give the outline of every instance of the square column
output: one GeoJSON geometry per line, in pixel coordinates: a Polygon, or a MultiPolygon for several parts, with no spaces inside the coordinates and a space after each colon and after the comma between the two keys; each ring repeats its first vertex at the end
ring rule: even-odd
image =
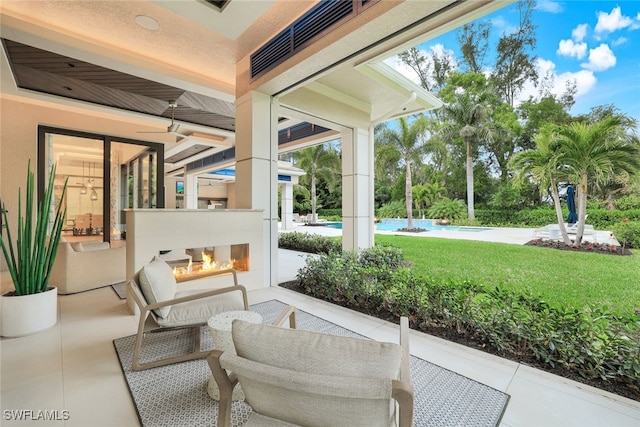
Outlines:
{"type": "Polygon", "coordinates": [[[356,128],[342,133],[342,150],[343,218],[343,231],[342,238],[344,250],[354,250],[374,246],[374,161],[373,134],[368,129],[356,128]]]}
{"type": "Polygon", "coordinates": [[[185,165],[184,170],[184,208],[189,209],[198,209],[198,200],[197,175],[188,173],[185,165]]]}
{"type": "Polygon", "coordinates": [[[281,228],[284,230],[288,230],[293,229],[293,183],[286,183],[281,185],[282,190],[281,195],[281,209],[280,213],[281,223],[281,228]]]}
{"type": "Polygon", "coordinates": [[[263,211],[263,224],[264,258],[265,272],[263,286],[277,285],[278,216],[277,209],[277,104],[272,104],[271,96],[256,92],[249,92],[236,100],[236,180],[235,189],[236,207],[240,209],[259,209],[263,211]]]}

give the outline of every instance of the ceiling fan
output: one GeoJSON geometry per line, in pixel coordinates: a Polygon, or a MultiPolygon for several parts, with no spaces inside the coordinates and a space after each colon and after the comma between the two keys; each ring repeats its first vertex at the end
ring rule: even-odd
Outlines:
{"type": "Polygon", "coordinates": [[[171,109],[171,122],[167,128],[167,130],[163,132],[161,131],[138,131],[138,133],[159,134],[172,134],[176,136],[181,139],[187,138],[187,136],[177,132],[180,127],[179,123],[175,123],[174,116],[175,109],[178,105],[177,102],[172,100],[173,101],[169,101],[169,106],[171,109]]]}

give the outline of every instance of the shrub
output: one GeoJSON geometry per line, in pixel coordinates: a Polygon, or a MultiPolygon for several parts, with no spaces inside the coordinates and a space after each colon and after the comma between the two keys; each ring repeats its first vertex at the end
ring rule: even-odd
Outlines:
{"type": "Polygon", "coordinates": [[[342,245],[340,239],[338,238],[329,237],[297,232],[279,233],[278,244],[280,248],[318,254],[325,254],[331,252],[338,252],[342,251],[342,245]]]}
{"type": "Polygon", "coordinates": [[[433,206],[426,211],[430,218],[445,218],[451,220],[455,220],[464,217],[466,214],[466,207],[465,203],[461,200],[453,200],[445,198],[433,204],[433,206]]]}
{"type": "Polygon", "coordinates": [[[319,219],[323,219],[327,221],[334,222],[340,222],[342,219],[342,217],[333,215],[323,215],[318,217],[319,219]]]}
{"type": "Polygon", "coordinates": [[[624,210],[640,210],[640,195],[634,194],[630,194],[632,195],[628,195],[618,198],[615,203],[617,209],[624,210]]]}
{"type": "Polygon", "coordinates": [[[640,249],[640,221],[630,221],[625,218],[624,220],[612,227],[612,231],[617,239],[623,247],[640,249]]]}
{"type": "Polygon", "coordinates": [[[318,216],[327,217],[337,217],[341,218],[342,216],[342,209],[319,209],[317,210],[317,214],[318,216]]]}
{"type": "Polygon", "coordinates": [[[398,217],[403,218],[407,218],[407,211],[405,202],[396,200],[384,205],[377,210],[376,215],[379,218],[396,218],[398,217]]]}
{"type": "Polygon", "coordinates": [[[632,388],[640,385],[640,319],[636,317],[624,319],[614,316],[603,307],[567,308],[555,308],[535,296],[522,294],[499,287],[492,289],[472,282],[452,283],[436,282],[426,277],[418,276],[403,266],[402,253],[389,246],[381,246],[357,252],[332,252],[314,259],[308,259],[305,267],[299,271],[298,278],[302,287],[311,295],[369,313],[378,312],[386,317],[409,316],[414,327],[424,330],[448,328],[515,358],[532,356],[550,367],[561,366],[577,373],[585,379],[615,380],[630,384],[632,388]]]}
{"type": "MultiPolygon", "coordinates": [[[[475,209],[476,218],[483,226],[510,227],[540,227],[549,224],[555,224],[557,221],[555,210],[549,206],[544,206],[534,209],[517,210],[501,209],[475,209]]],[[[622,210],[594,209],[587,209],[588,218],[587,223],[592,225],[597,229],[602,230],[606,230],[610,229],[627,217],[631,221],[640,221],[640,209],[622,210]]],[[[568,211],[564,208],[562,216],[566,219],[568,215],[568,211]]]]}
{"type": "Polygon", "coordinates": [[[376,245],[376,246],[362,250],[359,255],[359,260],[362,265],[366,267],[373,267],[385,265],[395,269],[403,265],[403,260],[404,256],[402,251],[400,248],[390,245],[376,245]]]}

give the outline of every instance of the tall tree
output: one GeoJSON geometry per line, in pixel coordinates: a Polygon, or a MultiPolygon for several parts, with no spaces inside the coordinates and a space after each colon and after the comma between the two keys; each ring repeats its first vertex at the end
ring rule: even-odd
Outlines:
{"type": "Polygon", "coordinates": [[[317,223],[317,184],[319,179],[328,184],[329,189],[332,189],[340,169],[340,158],[335,149],[325,145],[317,145],[292,153],[296,166],[304,170],[306,173],[302,180],[308,182],[310,186],[311,198],[311,208],[312,218],[311,223],[317,223]]]}
{"type": "Polygon", "coordinates": [[[463,58],[462,62],[471,71],[475,73],[482,73],[487,66],[486,62],[489,43],[491,24],[488,22],[472,22],[464,25],[457,33],[457,40],[460,46],[460,50],[463,58]]]}
{"type": "Polygon", "coordinates": [[[520,20],[518,28],[512,33],[503,35],[498,42],[497,51],[497,56],[491,79],[502,96],[503,100],[514,107],[516,98],[527,81],[536,81],[537,73],[534,63],[536,58],[530,54],[536,45],[535,31],[536,27],[531,19],[535,6],[535,0],[520,0],[517,5],[520,20]]]}
{"type": "Polygon", "coordinates": [[[474,180],[472,146],[491,139],[491,132],[487,124],[486,120],[489,115],[488,100],[490,93],[486,91],[477,94],[464,90],[455,95],[455,100],[443,107],[446,116],[447,122],[440,131],[443,137],[453,142],[459,141],[464,144],[466,152],[466,171],[468,216],[470,220],[475,220],[474,201],[474,180]]]}
{"type": "Polygon", "coordinates": [[[378,145],[379,149],[375,156],[379,159],[390,158],[399,160],[400,163],[404,165],[405,171],[405,200],[408,220],[407,227],[410,230],[415,229],[413,222],[412,180],[411,165],[421,163],[424,153],[424,145],[425,135],[428,129],[428,122],[424,115],[420,115],[410,123],[406,117],[402,117],[397,120],[397,129],[388,127],[378,134],[378,145]]]}
{"type": "Polygon", "coordinates": [[[495,103],[491,111],[492,115],[491,125],[493,137],[485,144],[487,152],[495,173],[499,171],[499,178],[504,185],[508,179],[508,163],[513,154],[518,150],[522,128],[516,113],[511,106],[505,103],[495,103]]]}
{"type": "Polygon", "coordinates": [[[443,86],[449,74],[457,68],[458,64],[454,56],[448,51],[432,46],[428,52],[414,47],[398,55],[400,61],[413,70],[419,78],[421,86],[428,91],[436,91],[443,86]]]}
{"type": "Polygon", "coordinates": [[[640,171],[640,140],[638,136],[626,131],[624,119],[618,116],[608,116],[595,123],[578,122],[563,126],[558,129],[556,141],[561,152],[560,162],[563,167],[567,168],[574,181],[578,184],[578,226],[576,238],[576,243],[580,243],[583,236],[586,213],[586,206],[588,191],[588,182],[590,178],[596,183],[605,183],[613,179],[623,171],[633,175],[640,171]]]}

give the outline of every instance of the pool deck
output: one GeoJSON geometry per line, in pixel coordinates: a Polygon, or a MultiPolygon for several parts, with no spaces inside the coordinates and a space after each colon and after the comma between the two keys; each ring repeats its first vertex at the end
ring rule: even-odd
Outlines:
{"type": "MultiPolygon", "coordinates": [[[[535,228],[518,228],[486,227],[486,231],[463,231],[463,227],[456,229],[431,230],[418,233],[414,233],[394,231],[375,231],[376,234],[395,235],[400,235],[429,238],[428,237],[494,242],[523,245],[534,238],[535,228]]],[[[303,223],[294,223],[294,227],[289,230],[285,230],[279,229],[280,232],[290,232],[294,231],[329,236],[342,236],[342,230],[335,228],[323,226],[308,226],[303,223]]],[[[601,243],[612,243],[617,244],[616,240],[611,241],[611,235],[610,231],[602,231],[599,230],[595,232],[597,241],[601,243]]],[[[585,236],[584,240],[587,241],[591,240],[591,236],[585,236]]],[[[482,227],[472,227],[476,230],[482,227]]]]}

